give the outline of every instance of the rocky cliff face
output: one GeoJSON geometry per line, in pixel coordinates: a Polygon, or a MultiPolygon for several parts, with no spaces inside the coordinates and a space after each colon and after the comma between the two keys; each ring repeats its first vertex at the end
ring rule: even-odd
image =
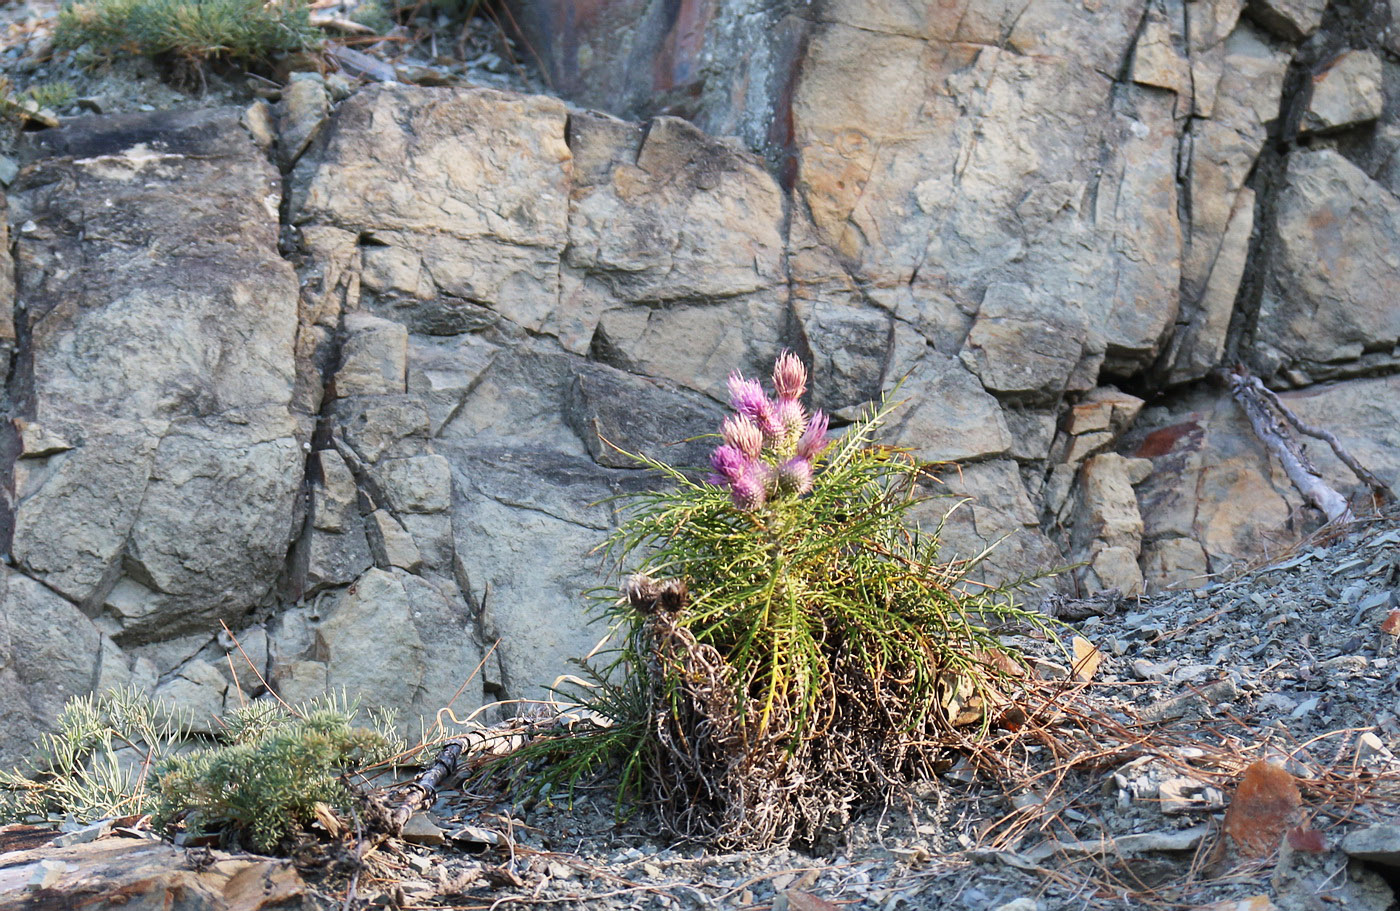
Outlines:
{"type": "MultiPolygon", "coordinates": [[[[127,682],[177,699],[204,721],[265,678],[289,701],[334,688],[430,718],[486,656],[456,708],[538,692],[602,634],[586,624],[586,590],[605,581],[594,549],[616,521],[609,498],[654,483],[613,446],[690,465],[705,458],[693,436],[714,429],[730,369],[760,374],[784,346],[813,363],[815,405],[846,418],[903,379],[892,441],[948,468],[939,492],[973,499],[947,522],[948,553],[968,556],[1005,537],[986,570],[994,578],[1083,560],[1060,584],[1132,591],[1193,583],[1296,538],[1313,521],[1228,398],[1201,381],[1213,367],[1238,359],[1269,379],[1304,418],[1332,428],[1386,481],[1400,478],[1400,30],[1384,0],[1073,3],[653,2],[519,6],[518,14],[561,94],[634,118],[570,108],[556,98],[379,84],[333,104],[319,78],[299,77],[277,107],[79,118],[33,137],[8,196],[8,241],[0,258],[0,351],[10,362],[0,460],[4,481],[0,689],[11,724],[0,738],[0,759],[12,760],[69,694],[127,682]]],[[[1355,481],[1320,454],[1323,471],[1343,490],[1355,481]]],[[[925,507],[935,522],[954,500],[925,507]]]]}

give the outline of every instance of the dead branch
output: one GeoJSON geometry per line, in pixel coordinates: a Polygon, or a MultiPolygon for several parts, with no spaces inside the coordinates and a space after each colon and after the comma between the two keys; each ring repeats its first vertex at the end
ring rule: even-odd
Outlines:
{"type": "Polygon", "coordinates": [[[1267,388],[1256,378],[1252,378],[1257,389],[1269,402],[1295,429],[1304,434],[1327,442],[1339,460],[1343,462],[1359,480],[1368,485],[1377,496],[1385,498],[1393,497],[1393,493],[1387,484],[1382,481],[1358,462],[1341,444],[1335,435],[1325,429],[1312,426],[1305,423],[1285,404],[1277,394],[1267,388]]]}
{"type": "Polygon", "coordinates": [[[1304,498],[1323,512],[1329,523],[1342,524],[1352,521],[1354,516],[1345,498],[1323,479],[1276,409],[1277,396],[1273,397],[1258,379],[1239,366],[1227,377],[1233,398],[1241,405],[1257,436],[1280,462],[1291,482],[1304,498]]]}
{"type": "Polygon", "coordinates": [[[367,820],[374,831],[397,836],[414,814],[431,806],[444,782],[449,780],[466,764],[504,757],[520,749],[545,733],[584,724],[604,725],[608,722],[590,712],[579,712],[575,706],[542,703],[543,714],[519,715],[493,725],[472,730],[444,742],[434,762],[413,781],[376,790],[367,795],[367,820]]]}

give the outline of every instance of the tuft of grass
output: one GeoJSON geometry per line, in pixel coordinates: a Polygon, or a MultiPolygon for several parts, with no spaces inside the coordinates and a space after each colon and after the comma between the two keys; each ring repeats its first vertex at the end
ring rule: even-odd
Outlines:
{"type": "Polygon", "coordinates": [[[316,804],[325,804],[348,814],[357,794],[348,777],[359,769],[389,760],[404,751],[404,742],[394,733],[391,717],[371,712],[371,727],[355,726],[358,704],[328,696],[291,712],[268,701],[252,702],[236,710],[227,720],[223,743],[165,759],[155,770],[157,799],[153,811],[153,824],[162,829],[178,823],[195,832],[220,831],[226,844],[242,843],[262,852],[275,853],[286,848],[285,841],[314,820],[316,804]]]}
{"type": "Polygon", "coordinates": [[[320,46],[320,33],[310,24],[307,0],[91,0],[72,0],[59,11],[54,37],[56,47],[71,49],[86,45],[99,54],[107,56],[130,53],[171,58],[194,65],[226,60],[243,66],[266,65],[276,55],[320,46]]]}
{"type": "MultiPolygon", "coordinates": [[[[1019,608],[1010,592],[966,584],[977,561],[940,560],[938,533],[905,524],[926,473],[907,455],[874,444],[892,406],[872,410],[818,458],[809,493],[773,495],[758,507],[740,506],[731,491],[644,456],[636,459],[671,482],[669,488],[635,495],[606,551],[619,567],[636,567],[623,598],[602,603],[602,617],[616,629],[621,644],[604,665],[586,665],[595,686],[579,700],[613,724],[533,745],[515,759],[515,768],[552,790],[611,766],[620,771],[619,805],[649,805],[672,833],[730,848],[758,848],[795,841],[810,844],[840,829],[859,806],[893,798],[903,784],[933,777],[955,744],[967,744],[966,724],[983,733],[1008,709],[1024,668],[988,625],[1009,623],[1053,633],[1042,616],[1019,608]]],[[[792,454],[764,454],[774,468],[792,454]]]]}
{"type": "Polygon", "coordinates": [[[0,770],[0,820],[13,821],[67,815],[80,822],[149,812],[154,803],[152,768],[175,751],[187,731],[189,719],[132,688],[70,699],[60,715],[55,732],[43,735],[37,745],[37,771],[32,774],[0,770]]]}
{"type": "Polygon", "coordinates": [[[368,725],[357,725],[358,704],[331,695],[296,708],[265,700],[249,702],[226,717],[218,740],[201,746],[188,732],[189,720],[142,692],[133,689],[75,698],[64,707],[54,732],[40,739],[38,769],[30,774],[0,771],[0,822],[69,817],[79,822],[150,813],[159,829],[182,825],[187,831],[220,833],[226,844],[243,844],[264,852],[282,851],[288,838],[313,821],[317,802],[347,812],[358,793],[349,776],[359,769],[393,760],[405,750],[389,715],[371,711],[368,725]]]}
{"type": "Polygon", "coordinates": [[[64,80],[56,80],[29,87],[24,93],[42,108],[47,108],[57,111],[62,109],[73,103],[77,97],[77,91],[71,82],[64,80]]]}

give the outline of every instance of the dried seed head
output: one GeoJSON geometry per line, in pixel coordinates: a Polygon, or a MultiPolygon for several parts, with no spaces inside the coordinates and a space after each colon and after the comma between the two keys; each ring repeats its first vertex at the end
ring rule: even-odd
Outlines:
{"type": "Polygon", "coordinates": [[[628,578],[624,586],[624,595],[632,608],[643,614],[651,614],[657,612],[672,614],[679,612],[685,605],[688,595],[687,587],[684,581],[679,579],[658,580],[645,574],[636,574],[628,578]]]}

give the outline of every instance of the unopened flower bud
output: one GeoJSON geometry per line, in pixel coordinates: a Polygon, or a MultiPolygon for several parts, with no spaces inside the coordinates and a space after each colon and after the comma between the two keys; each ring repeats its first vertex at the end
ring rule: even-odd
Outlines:
{"type": "Polygon", "coordinates": [[[741,414],[725,418],[722,427],[722,435],[726,444],[739,450],[749,459],[756,459],[760,456],[763,445],[763,435],[757,425],[747,416],[741,414]]]}
{"type": "Polygon", "coordinates": [[[813,466],[809,460],[799,457],[786,460],[777,470],[777,486],[782,493],[804,494],[810,491],[813,485],[813,466]]]}
{"type": "Polygon", "coordinates": [[[809,460],[813,459],[827,447],[829,441],[825,439],[829,424],[829,417],[819,409],[812,414],[797,444],[797,456],[809,460]]]}
{"type": "Polygon", "coordinates": [[[799,399],[806,392],[807,371],[800,359],[790,351],[784,351],[776,360],[772,376],[775,390],[780,398],[799,399]]]}

